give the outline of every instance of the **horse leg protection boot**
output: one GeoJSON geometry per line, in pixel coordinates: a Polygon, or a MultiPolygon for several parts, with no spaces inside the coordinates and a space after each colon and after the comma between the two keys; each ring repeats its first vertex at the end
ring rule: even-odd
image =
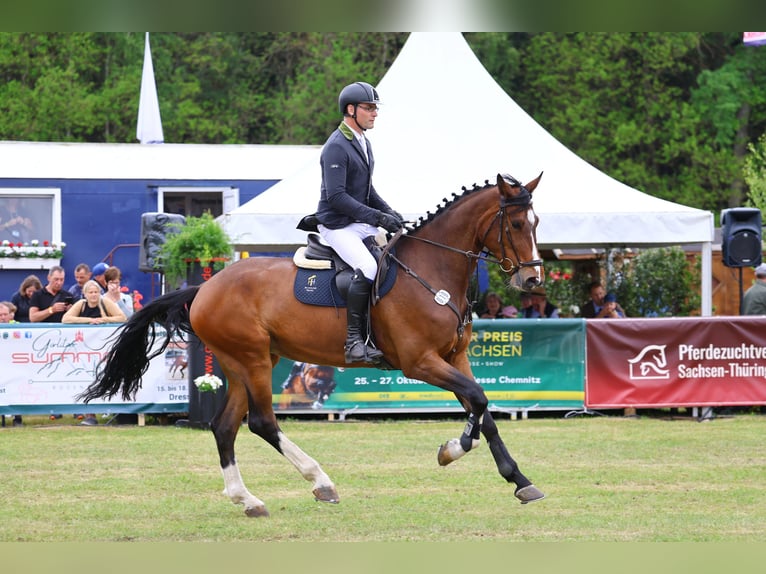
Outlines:
{"type": "Polygon", "coordinates": [[[359,269],[357,269],[348,290],[347,301],[347,319],[348,327],[345,345],[345,360],[347,364],[359,362],[378,362],[384,354],[379,350],[365,344],[366,332],[366,315],[372,284],[362,273],[359,269]]]}

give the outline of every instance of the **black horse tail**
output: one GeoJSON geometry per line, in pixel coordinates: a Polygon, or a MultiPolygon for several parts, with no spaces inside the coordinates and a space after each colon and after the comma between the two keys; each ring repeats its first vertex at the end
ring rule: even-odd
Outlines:
{"type": "Polygon", "coordinates": [[[146,372],[152,359],[163,353],[175,335],[194,334],[189,319],[189,309],[198,291],[199,286],[194,286],[181,290],[173,291],[154,300],[132,315],[115,333],[116,340],[98,366],[94,382],[76,398],[87,403],[91,400],[104,397],[110,398],[119,393],[125,401],[133,400],[141,384],[142,377],[146,372]],[[158,325],[165,330],[164,339],[158,349],[150,353],[157,337],[156,329],[158,325]]]}

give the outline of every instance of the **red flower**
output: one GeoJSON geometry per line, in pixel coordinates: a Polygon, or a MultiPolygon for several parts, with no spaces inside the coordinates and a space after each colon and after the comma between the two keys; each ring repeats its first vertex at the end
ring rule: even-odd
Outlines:
{"type": "Polygon", "coordinates": [[[569,280],[573,277],[567,273],[564,273],[563,278],[565,280],[569,280]]]}
{"type": "Polygon", "coordinates": [[[49,242],[48,240],[44,240],[43,242],[43,246],[47,247],[48,245],[49,247],[49,242]]]}

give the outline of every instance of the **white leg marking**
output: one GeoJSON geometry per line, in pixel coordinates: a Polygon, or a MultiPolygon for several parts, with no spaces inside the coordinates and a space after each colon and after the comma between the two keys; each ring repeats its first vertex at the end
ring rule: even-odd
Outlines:
{"type": "Polygon", "coordinates": [[[323,471],[317,462],[303,451],[294,443],[286,437],[284,433],[280,432],[278,433],[280,449],[285,457],[300,473],[307,481],[313,481],[314,488],[334,488],[334,485],[327,474],[323,471]]]}
{"type": "Polygon", "coordinates": [[[460,444],[460,439],[454,438],[448,441],[444,446],[444,450],[448,453],[449,460],[453,461],[457,460],[466,454],[466,451],[464,451],[460,444]]]}
{"type": "Polygon", "coordinates": [[[237,465],[234,463],[222,469],[225,487],[224,492],[234,504],[244,504],[246,510],[258,507],[266,507],[263,502],[248,491],[243,482],[237,465]]]}

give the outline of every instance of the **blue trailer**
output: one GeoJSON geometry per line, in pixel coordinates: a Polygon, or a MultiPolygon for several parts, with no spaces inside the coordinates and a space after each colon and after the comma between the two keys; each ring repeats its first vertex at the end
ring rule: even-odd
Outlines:
{"type": "Polygon", "coordinates": [[[11,208],[25,211],[35,230],[23,233],[0,230],[0,300],[11,298],[27,275],[36,274],[45,285],[49,267],[59,263],[66,271],[65,288],[74,283],[74,269],[81,261],[92,267],[101,260],[121,268],[124,286],[142,293],[145,302],[160,294],[161,275],[139,270],[142,214],[158,212],[197,216],[208,209],[216,217],[255,197],[285,177],[318,158],[320,146],[163,144],[109,144],[0,142],[0,217],[11,208]]]}

